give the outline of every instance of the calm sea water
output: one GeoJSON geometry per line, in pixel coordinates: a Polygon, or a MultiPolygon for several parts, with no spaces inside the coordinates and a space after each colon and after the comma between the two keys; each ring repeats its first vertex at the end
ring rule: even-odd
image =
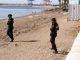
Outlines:
{"type": "Polygon", "coordinates": [[[45,9],[34,9],[36,8],[32,9],[6,9],[0,8],[0,19],[6,19],[8,14],[12,14],[14,18],[15,17],[18,17],[23,16],[36,12],[40,12],[44,10],[45,9]]]}

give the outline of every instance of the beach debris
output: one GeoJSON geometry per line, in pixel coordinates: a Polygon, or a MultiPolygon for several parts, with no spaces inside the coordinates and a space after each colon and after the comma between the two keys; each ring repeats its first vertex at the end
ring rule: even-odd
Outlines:
{"type": "Polygon", "coordinates": [[[19,46],[16,42],[15,45],[15,47],[18,47],[19,46]]]}

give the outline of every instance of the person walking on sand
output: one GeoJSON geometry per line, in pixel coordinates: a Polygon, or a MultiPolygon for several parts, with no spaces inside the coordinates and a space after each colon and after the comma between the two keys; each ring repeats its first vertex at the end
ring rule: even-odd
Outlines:
{"type": "Polygon", "coordinates": [[[57,32],[59,29],[58,23],[56,22],[56,18],[52,18],[52,25],[50,29],[51,32],[50,35],[51,36],[50,41],[52,45],[52,48],[51,49],[55,50],[55,53],[58,53],[57,48],[55,43],[55,39],[57,35],[57,32]]]}
{"type": "Polygon", "coordinates": [[[8,24],[7,34],[11,39],[10,43],[11,41],[12,43],[14,39],[13,36],[13,30],[14,26],[13,28],[14,19],[12,18],[12,14],[8,14],[8,19],[7,26],[8,24]]]}

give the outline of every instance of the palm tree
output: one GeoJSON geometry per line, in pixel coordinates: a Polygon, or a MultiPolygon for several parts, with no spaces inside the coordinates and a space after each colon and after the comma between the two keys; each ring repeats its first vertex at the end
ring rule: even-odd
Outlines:
{"type": "Polygon", "coordinates": [[[80,0],[79,1],[79,6],[80,4],[80,0]]]}
{"type": "Polygon", "coordinates": [[[64,10],[68,9],[69,0],[64,0],[63,9],[66,9],[64,10]]]}

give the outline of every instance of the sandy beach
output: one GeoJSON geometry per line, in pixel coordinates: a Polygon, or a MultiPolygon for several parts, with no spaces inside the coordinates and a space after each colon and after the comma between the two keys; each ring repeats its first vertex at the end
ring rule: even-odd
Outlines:
{"type": "Polygon", "coordinates": [[[70,50],[76,36],[78,32],[75,27],[80,23],[76,21],[70,21],[66,20],[68,19],[68,13],[66,12],[64,12],[59,9],[54,9],[56,10],[50,10],[42,12],[37,13],[33,13],[33,14],[21,17],[15,18],[14,21],[14,42],[10,42],[9,43],[10,39],[6,34],[7,28],[7,24],[6,26],[7,20],[5,19],[6,20],[1,20],[0,23],[0,60],[65,60],[66,55],[67,55],[70,50]],[[54,54],[52,50],[49,48],[51,48],[50,39],[50,35],[51,19],[54,17],[56,17],[57,21],[59,25],[59,29],[60,28],[58,32],[58,35],[56,39],[56,43],[59,53],[60,54],[54,54]]]}

